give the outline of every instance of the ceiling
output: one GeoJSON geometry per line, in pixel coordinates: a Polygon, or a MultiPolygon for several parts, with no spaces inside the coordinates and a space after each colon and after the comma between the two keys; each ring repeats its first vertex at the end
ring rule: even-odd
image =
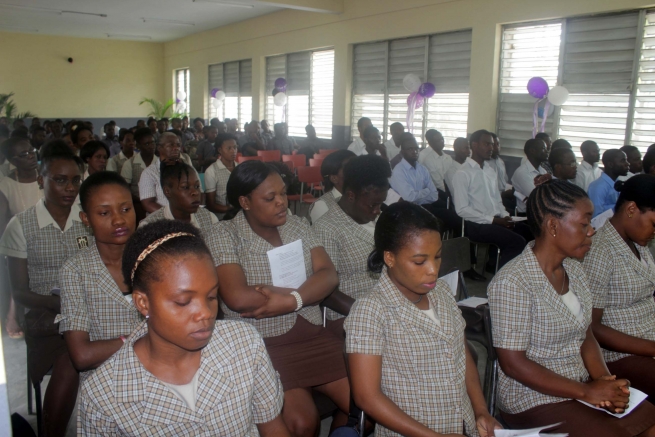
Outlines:
{"type": "Polygon", "coordinates": [[[110,39],[118,39],[161,42],[177,39],[188,35],[278,11],[283,8],[265,4],[254,0],[171,0],[0,0],[0,31],[34,33],[38,34],[110,39]],[[82,12],[88,14],[105,14],[105,17],[70,12],[82,12]],[[248,5],[253,7],[238,7],[248,5]]]}

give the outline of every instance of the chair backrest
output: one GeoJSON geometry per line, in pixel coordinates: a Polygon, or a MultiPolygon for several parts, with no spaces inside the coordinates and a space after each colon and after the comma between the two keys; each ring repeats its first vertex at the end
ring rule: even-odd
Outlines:
{"type": "Polygon", "coordinates": [[[339,149],[320,149],[318,154],[324,157],[329,155],[332,153],[336,152],[339,149]]]}
{"type": "Polygon", "coordinates": [[[305,166],[297,169],[298,171],[298,178],[299,182],[309,184],[322,183],[323,179],[321,174],[320,167],[309,167],[305,166]]]}
{"type": "Polygon", "coordinates": [[[442,276],[449,273],[455,269],[465,272],[471,269],[470,252],[470,240],[465,237],[455,238],[442,241],[442,259],[439,276],[442,276]]]}
{"type": "Polygon", "coordinates": [[[259,161],[263,161],[263,158],[260,156],[251,156],[249,157],[243,156],[237,158],[237,162],[240,164],[247,161],[255,161],[253,160],[259,161]]]}
{"type": "Polygon", "coordinates": [[[293,161],[283,161],[284,164],[293,172],[295,167],[293,161]]]}
{"type": "Polygon", "coordinates": [[[324,159],[320,158],[314,159],[309,158],[310,167],[321,167],[324,159]]]}
{"type": "Polygon", "coordinates": [[[307,165],[306,162],[306,156],[303,154],[300,154],[296,155],[282,155],[282,161],[285,162],[291,161],[294,165],[294,168],[298,169],[299,167],[303,167],[307,165]]]}
{"type": "Polygon", "coordinates": [[[257,156],[258,156],[262,157],[264,162],[279,162],[281,157],[281,153],[280,150],[269,150],[265,151],[257,151],[257,156]]]}

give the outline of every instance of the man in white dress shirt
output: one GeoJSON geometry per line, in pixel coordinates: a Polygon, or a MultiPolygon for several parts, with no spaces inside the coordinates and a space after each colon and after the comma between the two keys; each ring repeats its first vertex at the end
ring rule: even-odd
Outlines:
{"type": "Polygon", "coordinates": [[[497,174],[498,187],[501,194],[501,197],[506,208],[510,213],[516,209],[516,200],[513,187],[510,185],[504,161],[500,157],[500,145],[499,138],[496,133],[491,133],[494,143],[491,159],[485,163],[495,170],[497,174]]]}
{"type": "Polygon", "coordinates": [[[388,161],[388,158],[385,146],[381,143],[381,136],[379,130],[372,126],[370,126],[364,130],[362,136],[365,145],[363,150],[359,155],[366,155],[371,154],[378,155],[382,157],[388,161]]]}
{"type": "Polygon", "coordinates": [[[491,158],[493,147],[493,138],[489,132],[482,130],[472,134],[470,139],[472,154],[472,158],[467,158],[465,162],[455,175],[453,180],[454,190],[453,194],[457,214],[466,221],[466,234],[473,242],[494,244],[500,248],[500,267],[521,253],[526,246],[526,239],[523,235],[530,237],[530,231],[524,223],[514,223],[503,205],[497,182],[497,176],[494,170],[485,163],[491,158]]]}
{"type": "Polygon", "coordinates": [[[575,184],[587,191],[590,184],[601,177],[602,172],[599,168],[600,155],[600,151],[599,147],[595,141],[587,140],[582,143],[580,147],[583,159],[578,168],[575,180],[575,184]]]}
{"type": "MultiPolygon", "coordinates": [[[[400,140],[405,130],[404,126],[400,122],[396,122],[391,124],[389,128],[391,136],[391,138],[384,143],[384,145],[387,151],[387,156],[391,162],[399,155],[400,151],[400,140]]],[[[391,167],[395,166],[393,163],[391,167]]]]}
{"type": "Polygon", "coordinates": [[[548,173],[541,165],[548,160],[548,152],[546,144],[542,139],[529,139],[525,144],[524,151],[527,159],[523,160],[520,166],[514,173],[512,177],[512,184],[515,190],[515,195],[518,199],[517,204],[518,213],[526,213],[526,202],[528,197],[535,187],[535,177],[548,173]]]}
{"type": "Polygon", "coordinates": [[[467,139],[462,137],[460,137],[455,140],[453,145],[454,153],[454,158],[451,163],[451,165],[446,172],[445,179],[446,185],[451,195],[451,200],[454,201],[453,196],[454,191],[453,182],[454,175],[462,166],[471,153],[469,143],[467,139]]]}
{"type": "Polygon", "coordinates": [[[352,151],[358,156],[363,155],[365,150],[364,133],[368,127],[372,126],[372,123],[370,119],[366,117],[361,117],[358,121],[357,125],[359,133],[359,137],[355,138],[353,142],[349,145],[348,150],[352,151]]]}
{"type": "Polygon", "coordinates": [[[419,163],[426,167],[430,174],[431,178],[441,197],[445,198],[446,194],[445,177],[446,173],[451,166],[453,161],[450,155],[444,153],[443,151],[445,144],[442,134],[438,130],[431,129],[426,132],[425,137],[429,145],[419,153],[419,163]]]}

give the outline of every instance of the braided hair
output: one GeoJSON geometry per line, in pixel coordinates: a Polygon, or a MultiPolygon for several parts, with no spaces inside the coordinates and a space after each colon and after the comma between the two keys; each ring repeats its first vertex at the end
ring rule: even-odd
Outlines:
{"type": "Polygon", "coordinates": [[[159,278],[159,267],[164,259],[172,257],[178,258],[187,254],[211,257],[210,252],[200,235],[200,231],[192,224],[174,220],[162,220],[139,227],[129,240],[124,249],[122,261],[122,271],[125,282],[131,290],[149,291],[151,283],[159,278]],[[177,233],[188,234],[172,238],[159,245],[138,262],[140,256],[160,239],[177,233]]]}
{"type": "Polygon", "coordinates": [[[536,187],[529,196],[527,203],[527,210],[528,224],[531,230],[536,237],[541,236],[542,231],[541,227],[546,217],[550,215],[560,219],[568,212],[573,209],[576,203],[580,200],[589,198],[586,192],[578,186],[567,181],[559,180],[551,180],[536,187]]]}

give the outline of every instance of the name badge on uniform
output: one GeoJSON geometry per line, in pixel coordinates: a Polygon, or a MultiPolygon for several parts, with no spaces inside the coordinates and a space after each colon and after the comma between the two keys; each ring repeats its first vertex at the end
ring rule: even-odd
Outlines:
{"type": "Polygon", "coordinates": [[[81,236],[76,238],[78,249],[84,249],[88,248],[89,245],[87,236],[81,236]]]}

